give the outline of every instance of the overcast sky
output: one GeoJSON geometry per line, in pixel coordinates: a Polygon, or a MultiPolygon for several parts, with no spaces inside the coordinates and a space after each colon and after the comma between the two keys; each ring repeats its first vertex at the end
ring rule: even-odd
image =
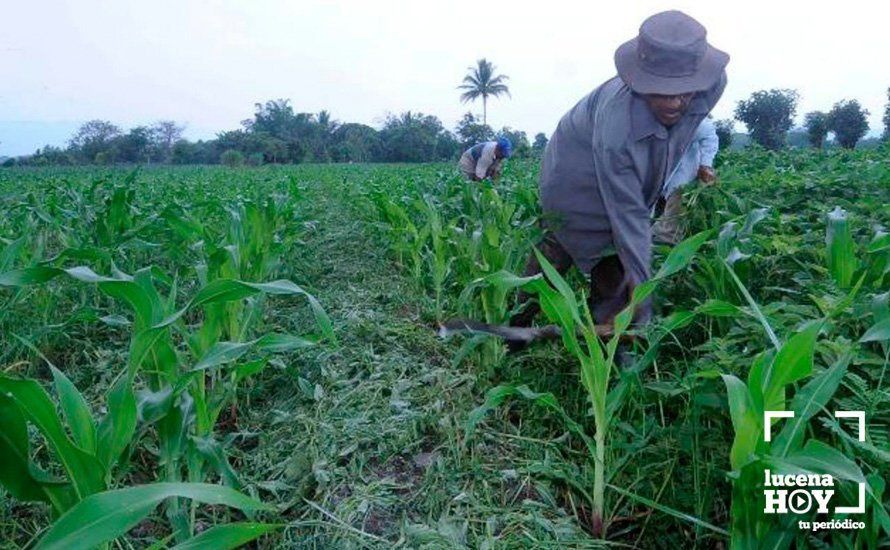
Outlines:
{"type": "Polygon", "coordinates": [[[288,97],[297,111],[330,110],[336,120],[379,125],[387,112],[418,111],[439,116],[450,129],[467,109],[481,114],[482,105],[461,105],[456,88],[468,67],[484,56],[495,63],[499,72],[508,75],[512,95],[489,103],[489,124],[550,134],[563,113],[585,94],[614,74],[614,48],[635,35],[644,17],[665,9],[681,9],[707,26],[709,42],[730,53],[729,84],[713,115],[718,118],[730,117],[736,102],[756,90],[775,87],[795,88],[801,93],[797,121],[809,110],[828,110],[837,99],[856,98],[870,111],[871,132],[879,132],[890,76],[890,1],[850,1],[826,3],[775,0],[611,2],[566,2],[550,0],[535,3],[475,0],[471,2],[260,0],[222,1],[206,0],[33,0],[5,3],[0,24],[0,156],[29,153],[46,143],[62,145],[80,122],[95,118],[108,119],[126,128],[167,118],[187,123],[187,138],[209,138],[219,131],[238,128],[240,121],[252,115],[254,102],[288,97]]]}

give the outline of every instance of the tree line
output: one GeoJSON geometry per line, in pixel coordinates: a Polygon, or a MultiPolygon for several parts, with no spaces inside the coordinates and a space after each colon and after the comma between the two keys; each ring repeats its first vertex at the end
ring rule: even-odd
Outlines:
{"type": "Polygon", "coordinates": [[[532,144],[525,132],[505,127],[498,132],[468,112],[453,131],[447,130],[438,117],[411,111],[387,116],[379,130],[365,124],[337,122],[327,110],[316,113],[297,112],[286,98],[256,104],[253,117],[242,122],[239,129],[219,133],[215,139],[192,141],[182,138],[183,126],[172,121],[161,121],[149,126],[138,126],[127,131],[108,121],[92,120],[81,125],[64,148],[47,146],[29,156],[6,160],[6,165],[65,165],[131,163],[154,164],[285,164],[311,162],[429,162],[456,159],[466,148],[476,143],[504,135],[513,141],[515,154],[521,157],[542,151],[547,141],[543,133],[536,135],[532,144]]]}
{"type": "MultiPolygon", "coordinates": [[[[411,111],[387,116],[380,129],[358,123],[339,123],[326,111],[315,113],[297,112],[286,98],[256,104],[253,117],[242,122],[240,129],[218,133],[215,139],[190,141],[181,137],[185,127],[173,121],[162,121],[146,126],[138,126],[127,131],[108,121],[92,120],[81,125],[65,147],[46,146],[32,155],[5,160],[4,165],[63,165],[127,163],[256,165],[314,162],[428,162],[454,160],[470,145],[504,136],[513,141],[515,157],[541,155],[547,142],[545,134],[538,132],[530,142],[525,132],[505,127],[498,132],[468,111],[451,132],[436,116],[411,111]]],[[[733,118],[745,125],[752,141],[768,149],[775,150],[788,146],[799,97],[795,90],[772,89],[754,92],[750,97],[737,103],[733,118]]],[[[816,111],[805,113],[803,129],[797,130],[813,147],[824,148],[829,133],[833,133],[837,144],[846,148],[854,148],[868,131],[867,111],[854,99],[838,101],[828,112],[816,111]]],[[[730,147],[734,134],[734,120],[718,120],[716,125],[721,148],[730,147]]],[[[888,88],[888,102],[883,116],[884,130],[882,140],[890,141],[890,92],[888,88]]]]}
{"type": "MultiPolygon", "coordinates": [[[[789,146],[799,95],[795,89],[772,89],[754,92],[749,98],[738,102],[734,111],[734,118],[744,124],[752,141],[767,149],[776,150],[789,146]]],[[[855,148],[869,130],[867,118],[870,113],[855,99],[837,101],[829,111],[812,111],[804,115],[802,128],[796,132],[804,135],[809,146],[819,149],[825,148],[827,135],[832,132],[838,146],[849,149],[855,148]]],[[[734,124],[732,120],[723,120],[715,122],[722,148],[731,145],[734,124]]],[[[883,116],[884,131],[881,137],[882,141],[890,141],[890,87],[887,91],[887,102],[883,116]]]]}

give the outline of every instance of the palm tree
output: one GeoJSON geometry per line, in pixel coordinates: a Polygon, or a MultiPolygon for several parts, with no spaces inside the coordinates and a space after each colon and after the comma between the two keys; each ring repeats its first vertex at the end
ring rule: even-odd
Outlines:
{"type": "Polygon", "coordinates": [[[458,89],[467,90],[460,96],[463,103],[475,100],[481,96],[483,101],[483,125],[487,124],[487,100],[489,96],[497,97],[503,94],[510,96],[509,88],[504,82],[510,78],[505,75],[494,75],[496,67],[483,57],[477,61],[477,66],[468,68],[469,73],[464,77],[462,85],[458,86],[458,89]]]}

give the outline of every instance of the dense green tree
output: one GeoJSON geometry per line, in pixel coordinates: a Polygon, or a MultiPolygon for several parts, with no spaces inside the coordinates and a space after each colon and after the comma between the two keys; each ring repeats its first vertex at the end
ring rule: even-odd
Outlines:
{"type": "Polygon", "coordinates": [[[332,134],[331,159],[336,162],[370,162],[381,159],[383,155],[383,147],[377,130],[369,126],[355,123],[348,123],[338,126],[332,134]]]}
{"type": "Polygon", "coordinates": [[[269,158],[269,147],[276,151],[283,142],[286,153],[282,154],[274,154],[275,162],[304,162],[308,161],[323,162],[330,160],[328,148],[330,136],[337,126],[327,111],[323,111],[317,115],[310,113],[296,113],[287,99],[279,99],[255,104],[254,118],[243,121],[242,125],[246,133],[265,136],[262,143],[247,143],[251,148],[237,148],[248,155],[262,152],[265,158],[269,158]]]}
{"type": "Polygon", "coordinates": [[[544,133],[540,132],[534,136],[534,140],[532,146],[532,152],[537,156],[542,156],[548,142],[548,139],[544,133]]]}
{"type": "Polygon", "coordinates": [[[220,153],[217,148],[217,144],[215,140],[206,141],[200,140],[196,142],[189,142],[188,140],[180,139],[173,146],[170,162],[183,165],[192,164],[215,164],[219,162],[219,157],[220,153]]]}
{"type": "Polygon", "coordinates": [[[789,147],[806,148],[810,146],[810,142],[808,134],[804,127],[797,127],[790,129],[786,136],[786,143],[789,147]]]}
{"type": "Polygon", "coordinates": [[[110,122],[101,120],[91,120],[81,125],[69,141],[69,147],[73,154],[84,163],[93,163],[99,153],[105,153],[110,147],[114,139],[118,137],[123,133],[119,127],[110,122]]]}
{"type": "Polygon", "coordinates": [[[48,145],[41,149],[37,149],[34,154],[29,157],[20,159],[17,162],[16,159],[7,159],[12,161],[11,165],[19,164],[35,166],[57,165],[73,165],[77,163],[77,158],[70,150],[48,145]]]}
{"type": "Polygon", "coordinates": [[[154,148],[152,132],[150,128],[143,126],[133,128],[127,133],[114,139],[110,147],[106,152],[108,155],[108,161],[112,162],[135,163],[146,163],[151,162],[153,155],[154,148]]]}
{"type": "Polygon", "coordinates": [[[462,148],[466,149],[478,143],[494,140],[495,134],[491,127],[483,123],[476,117],[471,112],[467,112],[458,123],[455,130],[460,142],[462,148]]]}
{"type": "Polygon", "coordinates": [[[827,128],[834,133],[838,143],[844,148],[853,149],[858,141],[867,133],[868,129],[867,117],[869,112],[861,107],[858,101],[854,100],[841,100],[835,104],[827,116],[827,128]]]}
{"type": "Polygon", "coordinates": [[[722,120],[714,121],[715,129],[718,139],[718,146],[720,151],[725,150],[732,146],[734,129],[734,121],[730,119],[724,119],[722,120]]]}
{"type": "Polygon", "coordinates": [[[434,158],[433,160],[452,160],[458,158],[463,151],[461,145],[456,136],[444,129],[437,137],[434,158]]]}
{"type": "Polygon", "coordinates": [[[228,149],[223,152],[220,156],[220,161],[223,165],[231,167],[239,166],[244,164],[244,155],[240,151],[232,149],[228,149]]]}
{"type": "Polygon", "coordinates": [[[735,118],[745,124],[753,140],[767,149],[774,150],[782,148],[786,142],[786,134],[792,125],[799,95],[795,90],[781,89],[772,89],[768,91],[761,90],[753,93],[749,99],[739,101],[734,113],[735,118]]]}
{"type": "Polygon", "coordinates": [[[158,155],[160,161],[169,162],[171,158],[174,144],[180,140],[185,127],[171,120],[161,120],[152,125],[151,130],[153,143],[158,155]]]}
{"type": "Polygon", "coordinates": [[[454,139],[444,128],[440,120],[436,117],[408,111],[398,116],[388,115],[380,134],[383,145],[385,160],[393,162],[420,162],[446,159],[445,155],[449,150],[454,139]]]}
{"type": "Polygon", "coordinates": [[[476,100],[481,97],[483,101],[483,125],[487,125],[487,101],[489,97],[498,97],[504,93],[510,98],[509,87],[504,83],[510,78],[505,75],[495,75],[496,67],[483,57],[477,61],[477,66],[468,68],[468,74],[464,77],[463,82],[457,89],[465,90],[461,97],[463,103],[476,100]]]}
{"type": "Polygon", "coordinates": [[[819,149],[823,148],[826,137],[829,131],[828,122],[828,115],[820,111],[814,111],[805,114],[804,123],[809,143],[813,147],[819,149]]]}

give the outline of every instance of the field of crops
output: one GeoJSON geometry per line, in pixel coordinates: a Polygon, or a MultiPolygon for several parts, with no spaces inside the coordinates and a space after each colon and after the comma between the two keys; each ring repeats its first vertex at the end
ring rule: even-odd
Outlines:
{"type": "Polygon", "coordinates": [[[658,314],[646,328],[631,327],[629,311],[617,318],[614,337],[597,339],[582,291],[587,287],[579,274],[519,277],[538,235],[537,162],[512,161],[499,184],[467,184],[452,165],[318,165],[230,169],[219,167],[0,170],[0,538],[6,547],[71,548],[111,542],[118,548],[227,548],[253,541],[261,547],[601,547],[604,540],[633,547],[805,547],[875,548],[890,543],[890,379],[890,151],[736,152],[719,158],[720,186],[688,190],[687,240],[672,248],[657,246],[652,282],[637,289],[635,301],[653,295],[658,314]],[[856,505],[858,483],[865,486],[863,528],[818,532],[797,527],[817,515],[763,515],[764,470],[829,474],[836,480],[834,505],[856,505]],[[509,354],[501,341],[483,334],[439,338],[438,324],[455,316],[502,324],[512,315],[519,287],[539,297],[544,310],[538,322],[560,324],[563,338],[509,354]],[[764,410],[794,410],[794,419],[775,423],[769,443],[763,437],[764,410]],[[837,410],[865,411],[865,441],[857,439],[854,421],[833,416],[837,410]]]}

